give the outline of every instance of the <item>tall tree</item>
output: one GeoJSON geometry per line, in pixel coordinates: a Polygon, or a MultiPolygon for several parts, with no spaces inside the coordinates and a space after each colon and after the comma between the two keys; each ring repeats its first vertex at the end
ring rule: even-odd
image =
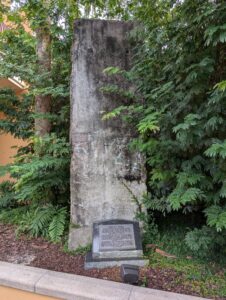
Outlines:
{"type": "Polygon", "coordinates": [[[28,94],[23,94],[19,100],[11,90],[0,90],[0,110],[4,112],[6,119],[0,121],[0,130],[11,134],[17,137],[30,140],[28,146],[20,149],[14,163],[7,168],[12,176],[16,179],[11,190],[12,183],[3,186],[4,194],[8,187],[7,199],[2,200],[0,190],[0,207],[4,201],[4,208],[10,208],[9,213],[13,210],[19,214],[23,230],[35,235],[44,235],[49,237],[54,241],[58,240],[64,230],[69,213],[69,165],[70,161],[69,130],[69,111],[70,107],[69,88],[71,66],[70,59],[70,49],[72,41],[74,19],[84,16],[84,11],[87,17],[122,15],[124,11],[120,0],[108,0],[107,10],[102,0],[90,1],[86,0],[12,0],[11,10],[8,6],[0,6],[0,12],[4,13],[12,24],[11,28],[0,35],[0,51],[4,53],[4,60],[0,60],[0,77],[16,77],[29,84],[28,94]],[[29,33],[25,31],[25,27],[30,27],[29,33]]]}
{"type": "MultiPolygon", "coordinates": [[[[45,84],[49,82],[51,74],[51,40],[50,23],[50,19],[47,13],[43,13],[42,24],[37,24],[35,29],[37,46],[36,47],[37,60],[38,70],[38,74],[39,78],[42,78],[41,86],[43,88],[45,84]]],[[[51,95],[47,94],[41,94],[41,93],[35,96],[35,113],[41,117],[35,117],[35,131],[37,135],[42,136],[51,132],[51,123],[49,119],[44,116],[51,113],[51,95]]],[[[43,10],[49,11],[48,7],[50,1],[44,0],[39,2],[43,6],[43,10]]]]}

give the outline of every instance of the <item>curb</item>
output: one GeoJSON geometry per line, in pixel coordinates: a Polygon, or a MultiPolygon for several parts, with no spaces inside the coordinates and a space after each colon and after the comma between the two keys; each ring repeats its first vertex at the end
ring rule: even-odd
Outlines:
{"type": "Polygon", "coordinates": [[[0,261],[0,286],[10,287],[42,295],[55,297],[59,299],[74,300],[144,300],[200,300],[205,298],[197,297],[151,289],[120,283],[99,279],[53,271],[49,271],[45,269],[36,268],[28,266],[14,264],[0,261]]]}

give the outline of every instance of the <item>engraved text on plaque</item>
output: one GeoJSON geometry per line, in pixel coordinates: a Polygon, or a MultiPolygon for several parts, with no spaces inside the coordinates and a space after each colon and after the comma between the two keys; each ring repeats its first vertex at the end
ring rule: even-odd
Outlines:
{"type": "Polygon", "coordinates": [[[133,225],[131,224],[117,224],[113,225],[100,225],[99,228],[100,239],[100,243],[99,247],[100,251],[117,250],[136,249],[136,248],[133,225]]]}

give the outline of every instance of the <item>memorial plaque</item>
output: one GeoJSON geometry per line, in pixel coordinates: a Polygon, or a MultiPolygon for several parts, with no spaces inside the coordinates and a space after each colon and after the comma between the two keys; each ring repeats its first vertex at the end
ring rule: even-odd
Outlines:
{"type": "Polygon", "coordinates": [[[92,249],[93,257],[98,258],[105,258],[128,257],[135,257],[143,253],[142,248],[140,236],[139,223],[137,222],[125,220],[107,220],[109,221],[97,222],[93,224],[93,244],[92,249]]]}
{"type": "Polygon", "coordinates": [[[119,225],[100,225],[99,227],[100,241],[100,251],[111,250],[123,250],[136,249],[134,233],[133,226],[132,224],[121,224],[119,225]]]}
{"type": "Polygon", "coordinates": [[[86,259],[85,268],[87,269],[96,267],[101,268],[109,266],[119,265],[127,263],[131,263],[137,265],[142,266],[147,262],[142,258],[143,254],[141,239],[140,234],[139,223],[135,221],[123,220],[109,220],[105,221],[97,222],[93,224],[93,237],[92,252],[87,254],[86,259]]]}

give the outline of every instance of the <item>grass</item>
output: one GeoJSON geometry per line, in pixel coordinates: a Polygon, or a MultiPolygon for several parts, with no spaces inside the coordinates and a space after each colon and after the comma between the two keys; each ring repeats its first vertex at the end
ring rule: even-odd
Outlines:
{"type": "Polygon", "coordinates": [[[149,260],[149,265],[153,268],[170,269],[174,270],[180,274],[179,279],[180,280],[179,284],[189,287],[189,289],[203,297],[209,297],[213,298],[218,297],[226,297],[226,258],[222,257],[220,262],[215,261],[213,258],[202,257],[191,251],[187,246],[184,240],[186,233],[189,229],[186,224],[181,225],[182,224],[165,224],[159,229],[159,233],[157,238],[151,241],[151,243],[155,243],[158,248],[176,256],[176,259],[164,257],[157,253],[152,249],[145,253],[149,260]]]}
{"type": "Polygon", "coordinates": [[[80,246],[76,249],[74,250],[70,250],[68,247],[68,242],[67,242],[64,244],[63,251],[66,253],[73,255],[86,255],[87,253],[87,252],[91,251],[92,246],[93,245],[89,244],[85,246],[84,247],[80,246]]]}
{"type": "Polygon", "coordinates": [[[199,294],[204,297],[226,297],[226,272],[224,268],[214,263],[205,263],[194,259],[178,258],[175,259],[163,257],[157,253],[150,253],[146,255],[149,257],[149,265],[153,268],[171,269],[176,271],[182,274],[180,278],[180,283],[191,288],[195,292],[199,294]]]}

